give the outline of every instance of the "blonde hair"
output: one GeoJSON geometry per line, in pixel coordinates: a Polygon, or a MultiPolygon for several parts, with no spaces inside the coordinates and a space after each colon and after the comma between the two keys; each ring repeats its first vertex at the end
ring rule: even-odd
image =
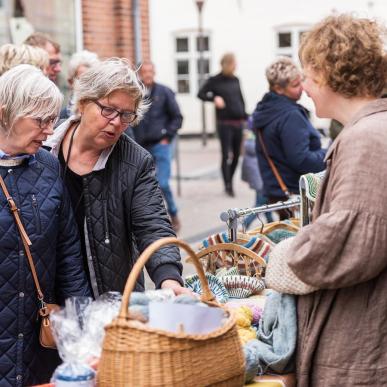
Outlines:
{"type": "Polygon", "coordinates": [[[301,72],[296,65],[289,57],[279,57],[267,67],[266,72],[266,77],[271,91],[276,84],[282,88],[286,88],[288,84],[299,76],[301,76],[301,72]]]}
{"type": "Polygon", "coordinates": [[[30,64],[43,70],[48,66],[49,62],[49,57],[47,52],[41,48],[22,44],[23,45],[18,46],[13,44],[5,44],[0,47],[0,76],[5,72],[11,68],[19,64],[30,64]]]}
{"type": "Polygon", "coordinates": [[[120,90],[125,92],[133,98],[135,103],[137,118],[132,124],[134,126],[141,120],[144,114],[148,109],[149,103],[145,98],[145,88],[138,78],[129,61],[124,58],[111,58],[94,65],[75,81],[74,90],[74,107],[77,111],[81,103],[88,101],[94,101],[105,97],[116,91],[120,90]]]}
{"type": "Polygon", "coordinates": [[[311,68],[317,75],[322,83],[327,85],[334,91],[347,97],[364,96],[371,96],[376,97],[380,96],[386,84],[387,72],[387,61],[383,46],[382,33],[386,30],[374,21],[363,18],[356,18],[348,14],[336,16],[329,16],[316,25],[307,33],[303,37],[299,51],[299,56],[303,66],[311,68]]]}
{"type": "Polygon", "coordinates": [[[235,55],[232,53],[227,53],[223,55],[220,62],[222,70],[222,74],[223,73],[228,75],[233,73],[236,60],[235,55]]]}
{"type": "Polygon", "coordinates": [[[0,77],[0,105],[2,108],[2,118],[0,124],[4,132],[9,132],[12,128],[17,119],[25,117],[39,118],[44,119],[55,116],[58,116],[61,108],[63,97],[56,85],[45,76],[42,71],[31,65],[25,64],[21,64],[12,68],[0,77]]]}

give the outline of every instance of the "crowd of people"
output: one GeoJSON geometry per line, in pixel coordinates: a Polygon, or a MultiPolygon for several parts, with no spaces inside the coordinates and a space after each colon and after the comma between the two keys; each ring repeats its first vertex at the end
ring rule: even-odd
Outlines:
{"type": "MultiPolygon", "coordinates": [[[[94,53],[84,51],[73,55],[69,63],[68,81],[71,92],[66,106],[56,84],[61,68],[60,46],[46,35],[35,32],[22,45],[6,44],[0,48],[0,180],[10,193],[0,190],[0,244],[1,290],[0,377],[2,385],[19,386],[46,382],[59,361],[56,351],[40,347],[38,309],[47,302],[61,304],[70,296],[98,296],[107,291],[122,292],[128,276],[139,254],[151,243],[163,237],[175,236],[181,225],[177,206],[169,183],[176,134],[182,125],[183,117],[172,90],[155,81],[155,65],[147,60],[134,69],[129,60],[116,58],[102,60],[94,53]],[[31,240],[31,251],[44,297],[36,297],[33,276],[22,241],[31,240]],[[15,223],[11,204],[15,201],[23,225],[15,223]]],[[[347,15],[326,18],[307,33],[300,47],[301,70],[290,58],[278,57],[266,70],[268,90],[249,117],[246,111],[241,85],[236,75],[236,57],[230,52],[221,58],[221,72],[205,81],[198,94],[200,100],[214,102],[218,137],[221,145],[221,171],[226,195],[235,196],[233,181],[243,142],[245,146],[243,177],[256,192],[256,206],[286,199],[298,192],[299,177],[307,172],[327,171],[315,208],[313,223],[299,231],[287,252],[283,264],[298,280],[319,290],[298,296],[298,317],[297,378],[299,386],[352,385],[387,385],[385,323],[387,304],[384,295],[387,271],[386,189],[387,175],[383,161],[387,144],[387,100],[380,98],[386,86],[387,64],[379,24],[347,15]],[[318,117],[332,118],[344,127],[328,150],[322,149],[320,135],[310,122],[308,111],[298,103],[303,90],[313,99],[318,117]]],[[[157,288],[170,288],[177,294],[191,293],[184,287],[180,254],[177,247],[164,247],[152,256],[145,267],[157,288]]],[[[145,290],[142,276],[135,287],[140,291],[145,290]]],[[[288,213],[278,213],[282,220],[288,213]]]]}

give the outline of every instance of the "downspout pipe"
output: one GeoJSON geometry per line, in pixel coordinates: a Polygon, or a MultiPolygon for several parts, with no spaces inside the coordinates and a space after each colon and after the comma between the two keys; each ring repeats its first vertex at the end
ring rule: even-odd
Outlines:
{"type": "Polygon", "coordinates": [[[132,10],[133,24],[134,52],[135,58],[134,56],[134,61],[135,65],[137,65],[142,62],[142,48],[141,41],[142,43],[141,34],[141,29],[140,0],[132,0],[132,10]]]}
{"type": "Polygon", "coordinates": [[[75,35],[76,51],[82,51],[84,47],[83,42],[83,32],[82,11],[82,0],[75,0],[74,4],[75,18],[75,35]]]}

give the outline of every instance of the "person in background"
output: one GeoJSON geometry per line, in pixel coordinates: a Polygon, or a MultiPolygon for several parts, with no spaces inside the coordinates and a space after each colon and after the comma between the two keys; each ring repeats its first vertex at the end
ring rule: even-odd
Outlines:
{"type": "Polygon", "coordinates": [[[49,63],[45,71],[51,81],[57,84],[58,76],[61,71],[61,60],[60,45],[49,37],[48,35],[39,32],[35,32],[28,37],[23,44],[31,45],[29,46],[39,47],[43,49],[48,53],[49,57],[49,63]]]}
{"type": "MultiPolygon", "coordinates": [[[[23,64],[14,67],[3,74],[0,79],[0,173],[19,210],[20,216],[26,231],[32,243],[31,252],[42,291],[45,303],[55,303],[63,305],[66,298],[74,296],[91,296],[83,268],[78,232],[71,208],[70,199],[61,179],[59,163],[53,156],[41,148],[43,142],[53,131],[53,126],[60,109],[62,98],[60,91],[40,70],[30,65],[23,64]]],[[[16,223],[3,190],[0,188],[0,226],[1,232],[0,255],[0,302],[0,374],[1,386],[28,386],[48,382],[56,366],[61,362],[55,350],[43,348],[39,342],[40,319],[37,318],[39,303],[31,270],[16,223]]]]}
{"type": "Polygon", "coordinates": [[[182,125],[183,118],[178,105],[173,91],[164,85],[155,82],[155,68],[152,62],[146,61],[141,64],[139,71],[139,75],[141,80],[146,88],[147,97],[151,103],[150,109],[145,114],[143,119],[137,126],[133,126],[133,132],[136,141],[151,153],[155,161],[156,169],[156,176],[164,196],[167,206],[168,212],[171,218],[172,226],[175,232],[180,231],[181,223],[178,215],[178,211],[169,181],[171,176],[171,166],[173,154],[173,142],[178,130],[182,125]]]}
{"type": "MultiPolygon", "coordinates": [[[[243,148],[243,155],[241,171],[241,176],[242,180],[248,183],[251,189],[255,190],[256,196],[253,207],[258,207],[267,204],[268,200],[263,193],[263,182],[260,171],[256,152],[255,135],[251,128],[245,131],[245,136],[243,148]]],[[[259,217],[254,214],[250,214],[245,218],[243,223],[245,228],[248,229],[253,221],[259,217]]],[[[271,212],[267,212],[264,216],[268,222],[273,222],[273,218],[271,212]]],[[[251,126],[251,121],[249,118],[248,122],[251,126]]]]}
{"type": "Polygon", "coordinates": [[[12,44],[5,44],[0,47],[0,76],[11,68],[19,64],[29,64],[34,66],[45,72],[46,69],[49,63],[49,59],[48,55],[46,51],[38,47],[34,47],[27,45],[22,44],[20,46],[12,44]]]}
{"type": "Polygon", "coordinates": [[[387,100],[380,98],[387,79],[387,58],[382,37],[385,29],[373,20],[345,15],[330,16],[311,28],[302,41],[299,53],[304,72],[304,89],[314,102],[317,116],[336,120],[345,126],[329,149],[326,158],[328,167],[315,205],[312,224],[303,227],[287,247],[282,258],[284,273],[292,272],[293,283],[303,282],[316,290],[298,297],[297,385],[301,387],[350,386],[387,386],[387,298],[387,152],[387,100]]]}
{"type": "MultiPolygon", "coordinates": [[[[312,172],[319,172],[325,169],[324,159],[326,151],[321,148],[320,135],[310,122],[304,108],[297,103],[302,94],[301,72],[289,57],[279,57],[266,69],[266,77],[269,84],[269,90],[258,104],[253,114],[253,126],[257,133],[256,145],[259,163],[264,185],[264,193],[268,198],[270,203],[287,200],[288,198],[282,189],[270,166],[260,142],[259,135],[260,134],[268,154],[278,171],[290,194],[299,192],[299,179],[301,175],[312,172]]],[[[281,219],[289,218],[289,213],[283,210],[278,212],[281,219]]]]}
{"type": "MultiPolygon", "coordinates": [[[[161,238],[175,236],[165,208],[161,191],[155,176],[153,159],[147,151],[123,133],[129,124],[136,125],[142,118],[148,106],[145,100],[145,90],[128,61],[117,58],[112,58],[94,65],[74,82],[74,101],[76,114],[59,126],[45,144],[60,161],[64,180],[70,194],[75,215],[81,235],[83,261],[95,298],[107,291],[123,292],[129,274],[140,253],[153,242],[161,238]]],[[[189,293],[188,289],[183,288],[181,257],[176,246],[167,246],[155,253],[147,263],[146,268],[157,288],[172,288],[176,294],[189,293]]],[[[144,276],[137,280],[136,290],[144,291],[144,276]]]]}
{"type": "MultiPolygon", "coordinates": [[[[74,53],[71,57],[68,66],[68,75],[67,79],[70,90],[72,90],[74,85],[75,80],[79,78],[85,71],[89,69],[92,65],[97,63],[99,59],[97,54],[93,52],[86,50],[74,53]]],[[[68,105],[61,110],[60,119],[68,119],[72,115],[72,111],[74,103],[73,98],[72,92],[70,93],[68,105]]]]}
{"type": "Polygon", "coordinates": [[[235,76],[236,64],[235,54],[231,53],[226,53],[221,60],[221,73],[209,78],[203,85],[199,91],[198,98],[204,101],[210,101],[214,103],[216,111],[217,131],[220,140],[222,157],[221,162],[221,168],[226,194],[232,197],[236,196],[235,195],[232,182],[235,171],[237,167],[240,154],[243,132],[243,128],[247,117],[244,100],[241,90],[239,79],[235,76]]]}

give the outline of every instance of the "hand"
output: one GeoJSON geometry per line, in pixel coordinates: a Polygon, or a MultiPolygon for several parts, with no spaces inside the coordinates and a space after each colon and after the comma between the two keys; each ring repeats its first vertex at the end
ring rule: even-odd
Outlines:
{"type": "Polygon", "coordinates": [[[182,287],[180,283],[174,280],[171,280],[167,279],[169,280],[164,280],[161,285],[161,289],[163,289],[168,288],[173,290],[176,296],[183,294],[185,294],[190,295],[194,297],[194,293],[190,290],[186,288],[182,287]]]}
{"type": "Polygon", "coordinates": [[[169,144],[169,140],[167,138],[163,138],[160,142],[160,144],[166,145],[164,144],[169,144]]]}
{"type": "Polygon", "coordinates": [[[219,96],[215,96],[217,97],[214,97],[214,103],[216,108],[220,109],[224,109],[226,105],[223,98],[219,96]]]}

